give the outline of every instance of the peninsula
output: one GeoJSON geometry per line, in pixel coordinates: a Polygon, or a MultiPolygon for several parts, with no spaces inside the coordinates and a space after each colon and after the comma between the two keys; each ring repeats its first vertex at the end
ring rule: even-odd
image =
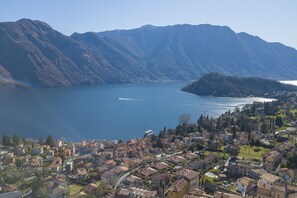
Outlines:
{"type": "Polygon", "coordinates": [[[202,76],[199,80],[192,83],[182,88],[182,92],[183,91],[191,93],[202,96],[232,97],[245,97],[250,96],[275,98],[281,92],[292,92],[297,91],[297,86],[284,84],[274,80],[267,79],[256,77],[243,77],[229,76],[217,73],[209,73],[202,76]]]}

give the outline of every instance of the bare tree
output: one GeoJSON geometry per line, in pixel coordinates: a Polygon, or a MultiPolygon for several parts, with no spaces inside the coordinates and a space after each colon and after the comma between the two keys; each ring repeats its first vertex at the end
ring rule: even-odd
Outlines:
{"type": "Polygon", "coordinates": [[[188,125],[190,120],[190,116],[187,114],[183,114],[179,116],[179,124],[182,125],[188,125]]]}

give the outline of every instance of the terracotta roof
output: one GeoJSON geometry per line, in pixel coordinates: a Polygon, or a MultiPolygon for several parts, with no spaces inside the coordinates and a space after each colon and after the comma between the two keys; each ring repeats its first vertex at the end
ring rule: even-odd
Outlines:
{"type": "Polygon", "coordinates": [[[240,179],[236,180],[245,186],[249,186],[253,184],[257,184],[257,181],[253,179],[251,179],[247,177],[241,177],[243,178],[238,178],[240,179]]]}
{"type": "Polygon", "coordinates": [[[184,177],[186,179],[190,180],[194,179],[194,178],[199,176],[199,173],[195,171],[188,169],[183,169],[185,168],[178,170],[176,173],[176,175],[184,177]]]}
{"type": "Polygon", "coordinates": [[[220,192],[217,191],[216,193],[215,191],[214,198],[241,198],[242,196],[232,194],[220,192]]]}
{"type": "Polygon", "coordinates": [[[169,161],[170,161],[177,164],[185,161],[186,159],[183,157],[176,155],[175,156],[171,156],[169,159],[169,161]]]}
{"type": "Polygon", "coordinates": [[[198,155],[194,153],[188,152],[184,155],[185,158],[190,159],[194,159],[198,157],[198,155]]]}
{"type": "Polygon", "coordinates": [[[266,170],[262,169],[251,169],[251,171],[257,174],[262,175],[262,174],[268,172],[266,170]]]}
{"type": "Polygon", "coordinates": [[[129,182],[142,181],[142,178],[138,177],[134,175],[131,175],[129,176],[125,179],[129,182]]]}
{"type": "Polygon", "coordinates": [[[188,183],[185,179],[181,179],[179,180],[178,180],[168,188],[168,191],[177,192],[178,192],[185,188],[188,183]]]}
{"type": "Polygon", "coordinates": [[[279,171],[280,172],[291,177],[293,177],[295,173],[294,172],[292,169],[284,168],[280,168],[279,171]]]}
{"type": "Polygon", "coordinates": [[[164,162],[158,162],[154,164],[151,166],[159,170],[161,170],[166,168],[170,166],[166,163],[164,162]]]}
{"type": "Polygon", "coordinates": [[[127,189],[121,188],[117,190],[116,193],[118,195],[125,196],[129,196],[129,191],[127,189]]]}
{"type": "Polygon", "coordinates": [[[268,158],[267,156],[266,161],[274,161],[276,157],[280,155],[281,154],[277,151],[272,151],[268,154],[268,158]]]}
{"type": "Polygon", "coordinates": [[[163,172],[165,173],[157,174],[156,174],[152,176],[152,180],[160,181],[170,177],[170,174],[167,172],[163,172]]]}
{"type": "Polygon", "coordinates": [[[269,173],[264,173],[259,177],[262,179],[264,179],[272,183],[280,179],[281,178],[277,176],[269,173]]]}
{"type": "Polygon", "coordinates": [[[157,172],[158,171],[150,167],[146,168],[143,168],[139,170],[139,173],[145,176],[149,176],[157,172]]]}

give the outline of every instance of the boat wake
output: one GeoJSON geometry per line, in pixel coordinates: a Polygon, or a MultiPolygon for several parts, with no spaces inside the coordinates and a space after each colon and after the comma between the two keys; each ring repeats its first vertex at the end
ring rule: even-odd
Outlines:
{"type": "Polygon", "coordinates": [[[116,98],[119,100],[124,101],[139,101],[141,100],[129,98],[124,98],[118,97],[120,98],[116,98]]]}

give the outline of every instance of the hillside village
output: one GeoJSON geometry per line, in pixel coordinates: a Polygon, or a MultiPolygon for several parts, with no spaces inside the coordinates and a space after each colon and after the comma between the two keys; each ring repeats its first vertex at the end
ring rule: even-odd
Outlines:
{"type": "Polygon", "coordinates": [[[51,136],[45,139],[20,138],[17,134],[12,137],[3,134],[0,151],[1,164],[0,175],[0,197],[48,197],[52,198],[73,197],[105,197],[128,198],[132,197],[143,198],[161,197],[176,198],[238,198],[242,197],[253,198],[297,198],[297,152],[297,146],[296,142],[297,134],[297,98],[295,94],[282,93],[275,101],[263,103],[255,103],[239,108],[235,108],[234,112],[227,112],[217,118],[202,115],[197,119],[197,123],[189,123],[189,116],[183,114],[179,118],[179,125],[173,129],[164,129],[157,134],[150,133],[145,137],[139,139],[121,140],[90,140],[78,142],[69,142],[61,140],[56,140],[51,136]]]}

